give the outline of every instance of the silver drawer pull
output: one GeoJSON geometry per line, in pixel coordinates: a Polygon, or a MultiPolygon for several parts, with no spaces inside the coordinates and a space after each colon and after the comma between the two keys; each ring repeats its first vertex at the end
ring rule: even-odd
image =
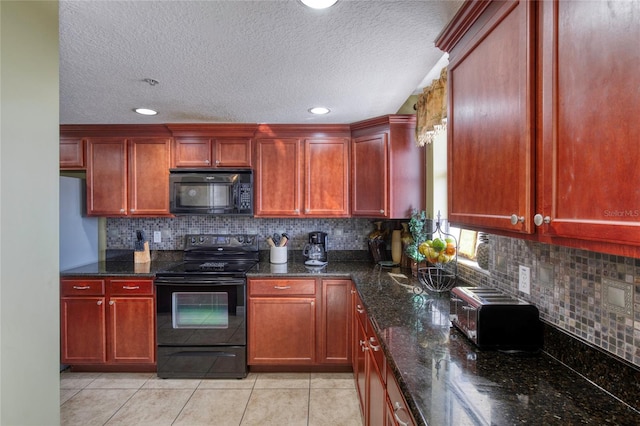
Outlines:
{"type": "Polygon", "coordinates": [[[127,285],[123,286],[123,289],[128,290],[135,290],[141,288],[138,286],[125,286],[127,285]]]}
{"type": "Polygon", "coordinates": [[[409,426],[409,423],[401,420],[398,415],[398,412],[402,410],[402,411],[406,411],[406,410],[400,403],[396,401],[395,403],[394,412],[394,416],[396,420],[400,426],[409,426]]]}
{"type": "Polygon", "coordinates": [[[363,352],[367,350],[369,350],[369,346],[368,348],[367,343],[365,340],[360,340],[359,342],[361,347],[361,351],[363,352]]]}
{"type": "Polygon", "coordinates": [[[98,306],[102,305],[103,301],[99,300],[98,302],[97,300],[97,304],[98,306]]]}
{"type": "Polygon", "coordinates": [[[369,342],[369,347],[374,351],[379,351],[380,349],[380,345],[374,345],[375,339],[374,337],[370,337],[369,342]]]}
{"type": "Polygon", "coordinates": [[[475,310],[473,311],[477,310],[476,308],[468,305],[466,305],[462,306],[462,309],[465,310],[470,311],[475,310]]]}
{"type": "Polygon", "coordinates": [[[75,286],[74,284],[73,289],[80,290],[84,290],[89,289],[92,287],[90,286],[75,286]]]}
{"type": "Polygon", "coordinates": [[[274,286],[275,289],[282,290],[290,289],[292,287],[290,286],[274,286]]]}

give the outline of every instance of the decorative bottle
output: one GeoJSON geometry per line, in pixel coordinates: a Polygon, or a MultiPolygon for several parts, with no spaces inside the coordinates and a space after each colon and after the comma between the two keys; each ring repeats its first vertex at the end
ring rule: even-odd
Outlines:
{"type": "Polygon", "coordinates": [[[489,256],[490,248],[488,235],[485,233],[480,233],[479,238],[480,242],[476,250],[476,259],[478,264],[480,268],[487,270],[489,269],[489,256]]]}
{"type": "Polygon", "coordinates": [[[400,264],[402,259],[402,243],[401,234],[402,230],[392,230],[391,246],[391,250],[392,260],[395,264],[400,264]]]}

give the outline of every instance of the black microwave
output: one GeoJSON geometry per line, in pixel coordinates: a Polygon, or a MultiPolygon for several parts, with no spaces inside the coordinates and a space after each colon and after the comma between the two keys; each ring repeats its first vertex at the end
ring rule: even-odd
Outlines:
{"type": "Polygon", "coordinates": [[[253,216],[253,172],[249,169],[171,169],[169,178],[170,186],[170,212],[177,215],[195,215],[199,214],[214,215],[234,215],[253,216]]]}

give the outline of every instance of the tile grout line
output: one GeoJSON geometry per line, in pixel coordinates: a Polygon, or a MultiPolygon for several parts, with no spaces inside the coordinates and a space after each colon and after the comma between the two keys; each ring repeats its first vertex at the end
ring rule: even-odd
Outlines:
{"type": "Polygon", "coordinates": [[[244,408],[243,413],[241,417],[240,422],[238,426],[241,426],[244,419],[246,415],[249,404],[250,401],[253,394],[254,389],[255,391],[255,386],[257,382],[260,373],[256,373],[256,379],[255,379],[251,388],[251,391],[248,398],[244,408]]]}
{"type": "Polygon", "coordinates": [[[180,416],[189,402],[193,397],[193,396],[198,388],[200,386],[201,382],[193,389],[191,394],[183,406],[177,414],[173,421],[172,420],[171,425],[174,425],[177,420],[180,416]]]}
{"type": "Polygon", "coordinates": [[[113,419],[116,414],[137,394],[150,379],[148,378],[140,387],[115,410],[112,414],[103,424],[103,426],[107,425],[111,419],[113,419]]]}

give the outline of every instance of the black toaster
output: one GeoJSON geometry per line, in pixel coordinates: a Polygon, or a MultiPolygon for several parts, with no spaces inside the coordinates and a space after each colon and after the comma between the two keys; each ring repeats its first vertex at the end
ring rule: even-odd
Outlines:
{"type": "Polygon", "coordinates": [[[539,312],[537,307],[527,302],[507,295],[495,289],[476,287],[456,287],[451,290],[450,311],[450,319],[453,325],[463,333],[476,345],[482,349],[490,349],[514,351],[536,351],[543,347],[543,326],[539,319],[539,312]]]}

